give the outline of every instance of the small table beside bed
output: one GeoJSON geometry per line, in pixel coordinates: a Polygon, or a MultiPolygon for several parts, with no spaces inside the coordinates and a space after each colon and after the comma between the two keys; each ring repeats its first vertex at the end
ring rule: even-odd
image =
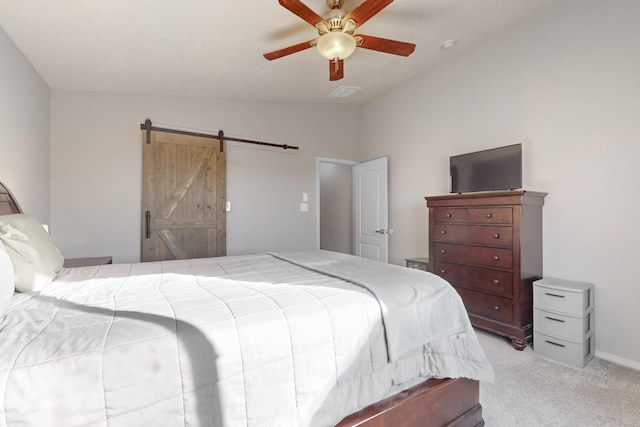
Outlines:
{"type": "Polygon", "coordinates": [[[3,395],[0,411],[0,425],[101,426],[193,425],[208,426],[483,426],[478,381],[493,381],[493,371],[482,350],[457,292],[445,281],[430,273],[327,251],[298,251],[184,260],[63,267],[64,259],[37,220],[23,213],[10,191],[0,182],[0,292],[9,298],[0,298],[0,385],[3,395]]]}

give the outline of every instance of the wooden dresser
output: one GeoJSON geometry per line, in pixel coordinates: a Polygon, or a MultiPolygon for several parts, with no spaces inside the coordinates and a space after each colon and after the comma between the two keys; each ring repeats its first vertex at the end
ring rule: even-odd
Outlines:
{"type": "Polygon", "coordinates": [[[542,277],[542,207],[547,193],[520,190],[446,195],[425,198],[429,212],[429,269],[452,284],[461,295],[474,326],[511,338],[514,349],[523,350],[532,336],[532,282],[542,277]]]}

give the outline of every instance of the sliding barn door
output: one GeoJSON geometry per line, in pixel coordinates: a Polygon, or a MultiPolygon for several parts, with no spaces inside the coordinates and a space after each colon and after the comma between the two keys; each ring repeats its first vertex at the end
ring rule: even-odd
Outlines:
{"type": "Polygon", "coordinates": [[[142,261],[149,261],[222,256],[226,254],[226,158],[219,141],[214,139],[156,131],[151,131],[151,137],[148,144],[145,131],[143,134],[142,261]]]}

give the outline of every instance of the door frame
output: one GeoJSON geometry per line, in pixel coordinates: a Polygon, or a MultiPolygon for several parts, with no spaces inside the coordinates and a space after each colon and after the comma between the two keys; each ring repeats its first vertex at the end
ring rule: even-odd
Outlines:
{"type": "MultiPolygon", "coordinates": [[[[316,225],[316,247],[319,251],[320,247],[321,234],[320,225],[320,184],[321,178],[320,174],[321,170],[320,163],[328,163],[333,164],[350,166],[352,167],[360,162],[342,159],[333,158],[325,157],[316,157],[316,196],[315,205],[317,206],[316,225]]],[[[352,241],[354,237],[352,234],[352,241]]],[[[353,204],[353,197],[352,202],[353,204]]],[[[353,224],[353,217],[352,222],[353,224]]]]}
{"type": "MultiPolygon", "coordinates": [[[[320,212],[320,170],[321,172],[320,163],[327,163],[351,166],[352,172],[352,187],[353,185],[353,170],[356,165],[384,157],[388,158],[390,156],[386,155],[364,161],[355,161],[335,158],[323,157],[316,157],[316,195],[315,200],[317,208],[316,221],[316,249],[320,249],[321,232],[320,227],[321,223],[320,212]]],[[[354,232],[353,232],[351,237],[355,255],[355,219],[352,215],[351,219],[354,232]]],[[[393,230],[390,226],[390,219],[389,212],[387,212],[387,228],[388,234],[392,234],[393,230]]],[[[389,256],[389,239],[387,235],[387,257],[386,262],[388,262],[389,256]]],[[[355,203],[355,187],[352,196],[352,207],[355,203]]],[[[389,199],[388,194],[388,186],[387,189],[387,204],[389,199]]],[[[387,170],[387,180],[388,178],[388,168],[387,170]]],[[[354,208],[354,215],[355,213],[355,206],[354,208]]]]}

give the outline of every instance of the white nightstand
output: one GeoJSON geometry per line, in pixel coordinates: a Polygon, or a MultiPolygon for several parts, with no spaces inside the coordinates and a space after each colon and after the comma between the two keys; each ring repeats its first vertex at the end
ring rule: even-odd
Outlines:
{"type": "Polygon", "coordinates": [[[549,278],[544,278],[533,282],[534,332],[533,350],[540,356],[578,367],[584,367],[594,356],[594,347],[593,284],[549,278]]]}

